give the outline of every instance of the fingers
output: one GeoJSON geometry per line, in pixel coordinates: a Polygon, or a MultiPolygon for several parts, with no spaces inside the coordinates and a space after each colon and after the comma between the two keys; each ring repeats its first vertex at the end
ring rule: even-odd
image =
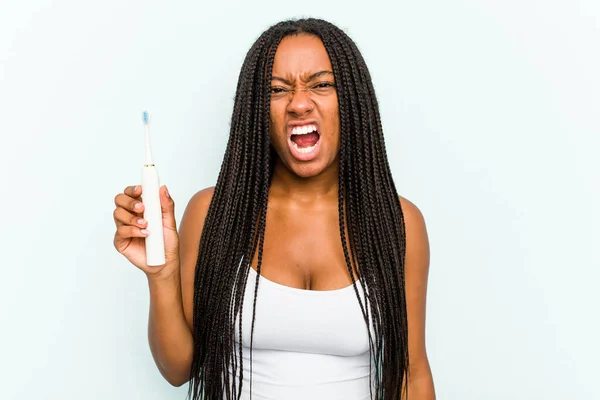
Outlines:
{"type": "Polygon", "coordinates": [[[142,187],[141,185],[138,185],[134,186],[129,186],[124,189],[123,193],[131,197],[135,198],[139,197],[142,193],[142,187]]]}
{"type": "Polygon", "coordinates": [[[123,193],[117,194],[114,200],[116,207],[113,213],[113,217],[117,228],[115,233],[113,242],[114,246],[119,252],[124,253],[131,243],[132,238],[142,238],[148,236],[147,225],[147,221],[141,217],[144,207],[140,197],[142,192],[142,187],[139,185],[135,186],[129,186],[124,189],[123,193]]]}
{"type": "MultiPolygon", "coordinates": [[[[141,200],[137,197],[132,197],[124,193],[116,194],[114,201],[116,206],[123,208],[128,211],[135,213],[142,213],[144,209],[144,206],[141,200]]],[[[141,188],[137,191],[141,193],[141,188]]]]}
{"type": "Polygon", "coordinates": [[[162,214],[163,220],[163,226],[168,229],[176,231],[176,224],[174,212],[174,201],[170,195],[166,186],[162,186],[159,190],[159,194],[161,205],[162,214]]]}
{"type": "Polygon", "coordinates": [[[123,193],[120,193],[115,196],[114,201],[116,207],[113,213],[114,220],[117,227],[124,225],[129,225],[136,226],[139,228],[145,228],[147,224],[141,217],[144,209],[144,206],[140,198],[142,190],[141,184],[136,186],[129,186],[124,189],[123,193]]]}
{"type": "Polygon", "coordinates": [[[122,225],[117,228],[114,238],[113,244],[117,251],[123,253],[127,248],[131,242],[131,238],[142,238],[147,236],[148,232],[134,226],[126,225],[122,225]]]}
{"type": "MultiPolygon", "coordinates": [[[[124,226],[134,226],[140,229],[147,228],[147,222],[142,217],[144,209],[144,205],[141,200],[142,187],[140,185],[136,186],[129,186],[125,188],[124,192],[116,195],[114,200],[116,207],[113,214],[114,220],[117,227],[124,226]]],[[[163,220],[163,225],[167,228],[176,231],[176,224],[174,212],[174,202],[167,190],[166,186],[159,187],[159,196],[161,205],[163,220]]]]}
{"type": "Polygon", "coordinates": [[[122,225],[128,225],[135,226],[142,229],[147,227],[147,221],[139,216],[133,214],[121,207],[118,207],[114,210],[113,217],[117,226],[118,227],[122,225]]]}
{"type": "Polygon", "coordinates": [[[126,225],[122,225],[117,228],[117,230],[116,235],[121,238],[124,239],[134,237],[146,237],[148,234],[148,232],[135,226],[126,225]]]}

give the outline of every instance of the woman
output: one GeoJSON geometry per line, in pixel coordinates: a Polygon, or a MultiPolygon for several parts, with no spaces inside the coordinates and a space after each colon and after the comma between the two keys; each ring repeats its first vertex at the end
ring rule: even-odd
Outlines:
{"type": "Polygon", "coordinates": [[[425,348],[425,302],[429,260],[428,240],[423,218],[417,207],[397,194],[388,165],[376,97],[366,65],[353,41],[333,24],[315,19],[281,22],[265,31],[248,52],[239,77],[228,145],[216,186],[196,193],[188,203],[177,234],[173,201],[166,188],[160,188],[167,259],[165,266],[146,267],[144,253],[145,221],[139,219],[143,210],[140,186],[129,187],[115,197],[116,249],[147,274],[150,290],[149,343],[156,364],[167,381],[178,386],[190,380],[189,393],[193,399],[247,398],[376,399],[435,399],[433,383],[425,348]]]}

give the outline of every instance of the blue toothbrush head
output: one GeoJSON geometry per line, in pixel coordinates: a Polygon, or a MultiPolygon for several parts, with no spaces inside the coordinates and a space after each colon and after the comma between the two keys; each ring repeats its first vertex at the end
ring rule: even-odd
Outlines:
{"type": "Polygon", "coordinates": [[[144,124],[148,124],[148,113],[149,112],[145,111],[143,113],[143,120],[144,124]]]}

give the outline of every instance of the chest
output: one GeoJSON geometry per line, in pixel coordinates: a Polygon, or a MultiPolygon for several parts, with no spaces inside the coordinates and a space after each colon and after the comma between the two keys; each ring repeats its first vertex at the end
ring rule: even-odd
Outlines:
{"type": "MultiPolygon", "coordinates": [[[[275,207],[269,209],[267,213],[264,244],[261,268],[261,275],[270,280],[290,287],[311,290],[331,290],[349,286],[351,282],[341,242],[340,227],[337,209],[333,207],[309,210],[282,209],[275,207]]],[[[258,262],[258,250],[254,256],[252,264],[256,270],[258,262]]]]}

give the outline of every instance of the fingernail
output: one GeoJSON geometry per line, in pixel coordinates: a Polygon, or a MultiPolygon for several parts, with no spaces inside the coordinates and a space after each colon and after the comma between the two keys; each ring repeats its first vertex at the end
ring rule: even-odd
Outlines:
{"type": "Polygon", "coordinates": [[[139,185],[136,185],[134,188],[134,193],[137,192],[137,191],[139,187],[139,185]]]}
{"type": "Polygon", "coordinates": [[[170,199],[170,195],[168,190],[166,186],[165,187],[165,193],[168,199],[169,197],[170,199]]]}
{"type": "Polygon", "coordinates": [[[139,225],[143,225],[145,222],[145,220],[143,219],[138,219],[137,222],[139,225]]]}
{"type": "Polygon", "coordinates": [[[150,233],[149,232],[147,229],[146,229],[142,229],[140,232],[145,235],[150,233]]]}
{"type": "Polygon", "coordinates": [[[142,205],[141,203],[136,203],[134,207],[136,209],[141,209],[142,205]]]}

